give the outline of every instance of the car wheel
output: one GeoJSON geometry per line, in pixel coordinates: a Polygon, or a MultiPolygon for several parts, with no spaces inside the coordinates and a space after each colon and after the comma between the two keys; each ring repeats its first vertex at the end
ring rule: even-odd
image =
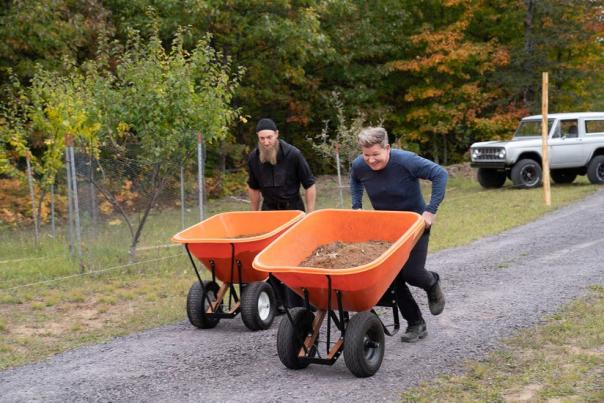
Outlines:
{"type": "Polygon", "coordinates": [[[569,184],[573,182],[576,178],[577,174],[576,173],[569,170],[552,170],[551,172],[551,176],[554,182],[560,184],[569,184]]]}
{"type": "Polygon", "coordinates": [[[530,159],[522,159],[515,164],[511,171],[511,175],[512,181],[515,187],[527,189],[540,186],[542,181],[542,170],[540,165],[537,161],[530,159]]]}
{"type": "Polygon", "coordinates": [[[604,184],[604,156],[595,156],[590,162],[587,170],[587,174],[589,181],[593,184],[604,184]]]}
{"type": "Polygon", "coordinates": [[[482,187],[487,189],[492,188],[501,188],[506,180],[506,176],[505,171],[500,171],[493,169],[479,168],[477,174],[477,179],[479,183],[482,187]]]}

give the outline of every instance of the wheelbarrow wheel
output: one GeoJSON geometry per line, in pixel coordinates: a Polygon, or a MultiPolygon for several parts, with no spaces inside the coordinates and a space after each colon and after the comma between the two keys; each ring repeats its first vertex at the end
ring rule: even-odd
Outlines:
{"type": "Polygon", "coordinates": [[[360,312],[352,317],[346,329],[344,344],[344,356],[346,365],[353,374],[358,377],[368,377],[374,375],[380,367],[383,359],[385,349],[383,325],[377,316],[370,312],[360,312]]]}
{"type": "MultiPolygon", "coordinates": [[[[290,310],[292,321],[285,315],[281,320],[277,335],[277,349],[279,358],[284,365],[290,369],[302,369],[307,367],[310,363],[305,359],[298,356],[306,337],[312,332],[312,325],[314,318],[314,314],[310,311],[304,308],[294,308],[290,310]]],[[[313,346],[312,356],[315,351],[313,346]]]]}
{"type": "Polygon", "coordinates": [[[220,319],[211,316],[206,313],[209,307],[208,298],[211,302],[215,302],[219,287],[217,283],[210,281],[204,281],[203,285],[197,281],[190,288],[187,298],[187,313],[190,323],[195,326],[203,329],[214,328],[219,323],[220,319]]]}
{"type": "Polygon", "coordinates": [[[254,282],[247,285],[242,291],[241,310],[242,319],[247,328],[253,331],[260,330],[264,330],[269,328],[274,320],[276,308],[274,292],[272,288],[268,283],[262,282],[254,282]]]}

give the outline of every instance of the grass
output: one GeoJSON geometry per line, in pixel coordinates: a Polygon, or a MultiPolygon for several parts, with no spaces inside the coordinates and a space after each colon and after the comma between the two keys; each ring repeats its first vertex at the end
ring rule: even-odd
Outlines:
{"type": "Polygon", "coordinates": [[[573,303],[560,312],[548,318],[545,324],[521,331],[519,335],[505,341],[506,349],[490,354],[484,361],[467,363],[463,375],[443,376],[402,393],[401,400],[407,402],[472,402],[476,401],[493,402],[525,401],[536,402],[569,402],[573,401],[588,402],[604,402],[604,314],[604,286],[594,286],[589,296],[573,303]]]}
{"type": "MultiPolygon", "coordinates": [[[[0,262],[0,369],[35,361],[65,350],[185,319],[186,295],[195,278],[188,260],[180,248],[150,248],[137,252],[138,265],[126,266],[129,235],[123,223],[118,225],[114,223],[85,234],[83,266],[69,256],[64,232],[54,238],[44,235],[38,247],[34,247],[30,232],[6,231],[0,234],[3,254],[0,262]]],[[[572,185],[552,187],[553,207],[548,209],[543,203],[542,189],[522,190],[508,188],[484,191],[474,180],[466,178],[450,178],[446,198],[440,209],[431,240],[432,251],[464,244],[535,219],[541,215],[584,197],[598,189],[582,179],[572,185]]],[[[180,211],[165,211],[150,216],[141,244],[145,246],[169,244],[170,237],[180,230],[180,211]]],[[[323,177],[319,182],[317,208],[340,207],[337,180],[332,177],[323,177]]],[[[223,211],[247,210],[250,205],[232,198],[208,203],[208,216],[223,211]]],[[[342,189],[345,208],[350,204],[348,190],[342,189]]],[[[195,221],[196,211],[190,211],[187,219],[190,224],[195,221]]],[[[430,188],[423,186],[427,196],[430,188]]],[[[371,206],[366,199],[364,206],[371,206]]]]}

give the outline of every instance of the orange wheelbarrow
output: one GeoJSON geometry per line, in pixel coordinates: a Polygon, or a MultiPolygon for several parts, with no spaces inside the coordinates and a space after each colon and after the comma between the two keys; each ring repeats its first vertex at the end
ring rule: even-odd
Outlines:
{"type": "Polygon", "coordinates": [[[251,330],[261,330],[269,328],[275,316],[276,307],[274,291],[267,282],[268,274],[255,270],[252,266],[252,262],[256,255],[289,227],[304,216],[304,212],[295,210],[285,211],[264,211],[230,212],[218,214],[176,234],[171,240],[184,245],[198,280],[191,286],[187,298],[187,313],[190,323],[199,328],[214,328],[222,318],[233,318],[240,313],[244,324],[251,330]],[[194,260],[193,255],[211,272],[211,280],[203,281],[194,260]],[[237,283],[240,287],[241,299],[235,287],[237,283]],[[228,291],[228,303],[225,299],[228,291]],[[218,284],[217,279],[223,284],[218,284]]]}
{"type": "Polygon", "coordinates": [[[277,337],[277,351],[281,362],[290,369],[303,369],[311,363],[332,365],[343,351],[346,364],[350,371],[358,377],[372,376],[381,366],[385,348],[384,334],[393,335],[399,330],[399,315],[391,285],[408,258],[411,251],[424,231],[424,219],[414,212],[344,210],[328,210],[317,210],[307,215],[256,256],[252,265],[259,271],[272,274],[304,299],[304,307],[287,309],[287,318],[281,321],[277,337]],[[371,240],[386,241],[393,243],[383,254],[370,263],[355,267],[336,269],[316,267],[302,267],[298,265],[319,246],[337,241],[348,243],[359,243],[371,240]],[[383,323],[374,309],[375,305],[391,307],[393,311],[394,323],[389,325],[383,323]],[[325,351],[321,355],[319,333],[326,318],[325,351]],[[332,322],[341,335],[331,344],[331,332],[332,322]],[[358,312],[353,316],[349,316],[351,311],[358,312]]]}

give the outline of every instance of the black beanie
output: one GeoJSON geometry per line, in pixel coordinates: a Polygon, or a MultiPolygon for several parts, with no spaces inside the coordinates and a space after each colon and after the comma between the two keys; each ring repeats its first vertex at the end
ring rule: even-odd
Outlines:
{"type": "Polygon", "coordinates": [[[257,133],[263,130],[269,130],[276,131],[278,130],[274,121],[268,118],[262,118],[257,124],[256,129],[256,133],[257,133]]]}

